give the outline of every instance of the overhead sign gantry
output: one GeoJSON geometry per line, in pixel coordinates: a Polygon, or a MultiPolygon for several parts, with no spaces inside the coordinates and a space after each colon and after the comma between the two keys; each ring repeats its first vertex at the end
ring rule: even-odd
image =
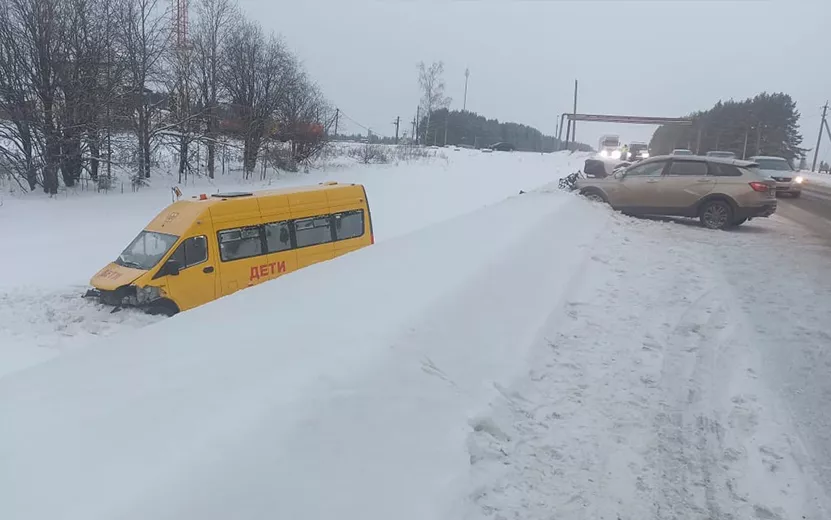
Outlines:
{"type": "Polygon", "coordinates": [[[565,149],[569,149],[570,142],[573,138],[574,133],[572,128],[576,126],[576,121],[617,123],[628,124],[642,124],[655,125],[674,124],[684,126],[692,126],[692,120],[688,118],[652,117],[637,116],[615,115],[593,114],[563,113],[561,117],[559,129],[557,137],[558,141],[562,142],[562,133],[566,118],[568,119],[568,127],[566,131],[565,149]]]}

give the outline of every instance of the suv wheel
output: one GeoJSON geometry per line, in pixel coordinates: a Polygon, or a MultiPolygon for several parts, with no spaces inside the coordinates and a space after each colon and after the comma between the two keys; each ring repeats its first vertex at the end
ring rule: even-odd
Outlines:
{"type": "Polygon", "coordinates": [[[720,200],[704,203],[700,211],[700,220],[703,225],[710,229],[725,229],[733,222],[732,209],[728,203],[720,200]]]}

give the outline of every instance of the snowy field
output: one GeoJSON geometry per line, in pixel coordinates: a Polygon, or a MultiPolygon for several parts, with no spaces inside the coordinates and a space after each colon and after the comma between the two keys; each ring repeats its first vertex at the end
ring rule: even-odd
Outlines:
{"type": "Polygon", "coordinates": [[[52,243],[70,275],[47,272],[39,283],[16,276],[3,279],[6,334],[20,352],[64,352],[42,366],[9,370],[0,383],[0,519],[260,519],[266,517],[357,520],[604,519],[778,520],[831,518],[831,416],[827,410],[831,299],[828,241],[780,217],[755,220],[732,232],[712,232],[690,221],[633,219],[544,185],[581,165],[582,157],[464,153],[432,163],[343,170],[296,180],[349,179],[367,184],[379,241],[375,246],[300,271],[148,326],[136,315],[101,324],[102,313],[64,303],[44,326],[45,309],[71,292],[126,243],[151,214],[166,204],[163,193],[91,201],[14,201],[14,218],[54,224],[38,236],[15,235],[26,254],[14,259],[16,269],[43,269],[51,265],[39,256],[52,243]],[[98,218],[106,232],[98,234],[62,219],[54,204],[79,204],[73,218],[98,218]]]}

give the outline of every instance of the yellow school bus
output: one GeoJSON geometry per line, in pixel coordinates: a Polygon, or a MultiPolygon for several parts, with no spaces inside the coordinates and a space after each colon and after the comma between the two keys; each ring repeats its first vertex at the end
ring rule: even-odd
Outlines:
{"type": "Polygon", "coordinates": [[[250,193],[238,192],[203,195],[174,203],[158,214],[116,259],[96,274],[90,281],[93,288],[86,294],[108,305],[141,307],[153,313],[172,315],[315,263],[328,260],[374,243],[371,218],[366,192],[362,185],[328,182],[316,186],[250,193]]]}

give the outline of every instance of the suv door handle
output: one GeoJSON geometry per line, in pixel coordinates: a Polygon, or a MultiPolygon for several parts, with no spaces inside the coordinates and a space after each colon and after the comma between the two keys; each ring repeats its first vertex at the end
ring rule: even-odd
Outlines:
{"type": "Polygon", "coordinates": [[[203,273],[210,273],[214,272],[214,267],[212,266],[208,266],[204,268],[203,269],[203,273]]]}

